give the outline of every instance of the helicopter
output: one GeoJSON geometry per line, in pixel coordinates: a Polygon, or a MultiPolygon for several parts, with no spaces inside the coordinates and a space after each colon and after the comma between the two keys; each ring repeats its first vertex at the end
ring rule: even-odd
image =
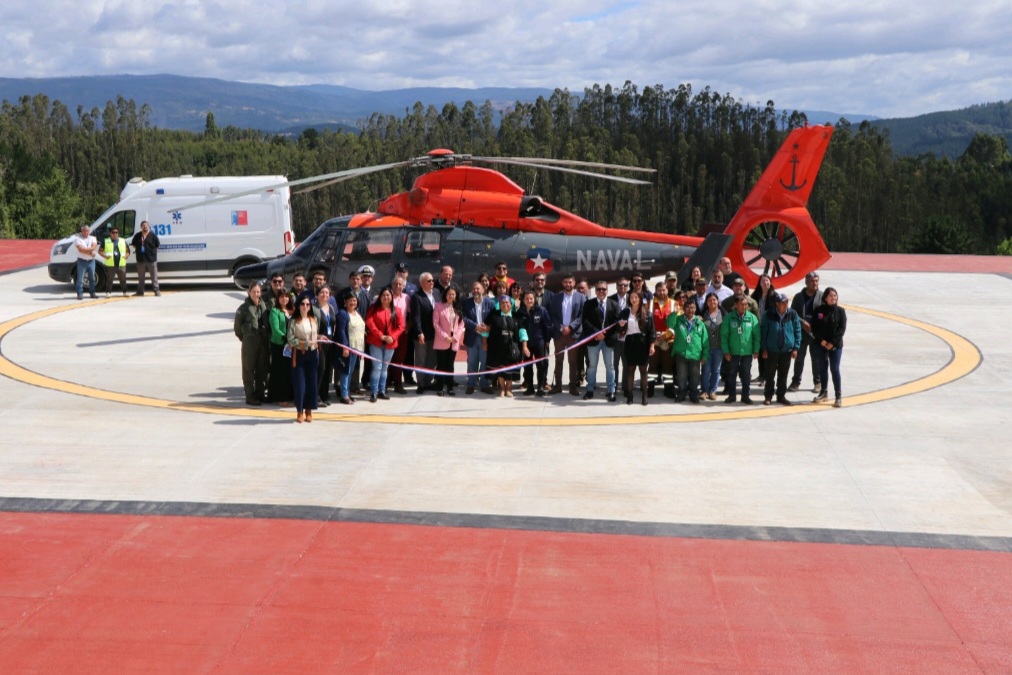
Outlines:
{"type": "MultiPolygon", "coordinates": [[[[436,275],[447,264],[468,282],[504,260],[513,275],[545,273],[549,288],[558,288],[566,274],[611,282],[638,272],[647,278],[677,270],[679,285],[697,265],[707,277],[725,254],[752,289],[762,273],[770,275],[778,288],[794,284],[831,258],[806,205],[834,128],[820,124],[792,130],[729,224],[723,230],[692,236],[613,228],[592,222],[529,194],[501,172],[477,164],[522,166],[594,176],[635,185],[650,185],[648,181],[601,173],[605,170],[650,172],[654,169],[589,162],[512,157],[476,157],[441,148],[407,161],[347,170],[268,186],[260,190],[311,184],[304,192],[379,171],[412,165],[430,170],[417,178],[410,190],[385,197],[373,211],[328,219],[288,255],[236,269],[233,280],[242,288],[280,272],[289,283],[297,272],[308,276],[323,270],[332,288],[344,287],[350,272],[370,264],[381,286],[402,265],[414,276],[426,271],[436,275]]],[[[236,194],[200,203],[205,204],[234,198],[236,194]]]]}

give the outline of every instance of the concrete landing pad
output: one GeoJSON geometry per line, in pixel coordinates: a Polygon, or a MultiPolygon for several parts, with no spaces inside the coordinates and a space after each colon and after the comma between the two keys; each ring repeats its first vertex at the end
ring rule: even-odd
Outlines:
{"type": "Polygon", "coordinates": [[[243,296],[227,286],[165,285],[162,296],[79,302],[39,268],[0,275],[0,280],[0,589],[0,673],[376,673],[669,673],[1008,673],[1012,667],[1012,448],[1007,440],[1012,354],[1005,319],[993,300],[1010,295],[1012,280],[996,274],[824,270],[821,284],[837,287],[850,320],[843,360],[844,408],[811,405],[811,392],[792,393],[794,408],[675,404],[659,397],[644,407],[556,396],[544,400],[408,394],[386,402],[327,408],[312,425],[295,425],[292,411],[244,406],[231,316],[243,296]]]}

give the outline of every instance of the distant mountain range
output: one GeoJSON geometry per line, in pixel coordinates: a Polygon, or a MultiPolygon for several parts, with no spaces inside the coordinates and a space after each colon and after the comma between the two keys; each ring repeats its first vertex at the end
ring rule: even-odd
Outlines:
{"type": "MultiPolygon", "coordinates": [[[[0,78],[0,99],[14,102],[26,95],[44,94],[52,100],[59,100],[73,112],[79,107],[101,109],[119,96],[152,106],[151,124],[161,128],[203,131],[208,111],[214,113],[216,125],[258,129],[269,132],[298,134],[307,127],[353,129],[374,113],[402,116],[418,102],[441,109],[449,101],[461,106],[469,100],[480,106],[487,100],[499,111],[519,101],[531,102],[554,91],[542,88],[415,88],[381,91],[369,91],[334,85],[279,86],[172,75],[118,75],[57,78],[0,78]]],[[[1012,101],[902,119],[879,119],[869,115],[804,110],[811,123],[835,123],[843,117],[856,125],[865,119],[888,131],[897,155],[915,155],[928,152],[953,157],[962,153],[975,133],[979,131],[1007,136],[1012,146],[1012,101]]]]}

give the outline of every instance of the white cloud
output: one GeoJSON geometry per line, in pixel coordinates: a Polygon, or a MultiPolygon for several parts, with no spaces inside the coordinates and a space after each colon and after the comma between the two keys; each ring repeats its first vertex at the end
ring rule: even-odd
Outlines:
{"type": "Polygon", "coordinates": [[[511,0],[489,3],[398,0],[383,2],[300,0],[284,3],[261,0],[228,0],[137,3],[130,0],[52,0],[44,13],[13,3],[0,9],[0,77],[34,77],[126,73],[171,73],[277,84],[333,83],[368,89],[386,89],[410,86],[531,86],[580,88],[596,83],[679,86],[684,81],[752,102],[890,116],[916,114],[1012,97],[1012,49],[1006,33],[1012,22],[1012,4],[978,1],[942,5],[911,0],[816,2],[812,0],[723,3],[710,0],[589,0],[577,3],[511,0]]]}

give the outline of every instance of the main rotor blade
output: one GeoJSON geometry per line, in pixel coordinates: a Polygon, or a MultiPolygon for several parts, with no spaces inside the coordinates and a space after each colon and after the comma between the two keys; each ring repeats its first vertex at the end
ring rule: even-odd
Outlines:
{"type": "Polygon", "coordinates": [[[494,161],[499,159],[537,164],[567,166],[577,166],[591,168],[608,169],[639,172],[656,173],[657,169],[626,165],[622,165],[574,160],[557,160],[545,158],[508,157],[502,158],[482,158],[472,158],[476,161],[494,161]]]}
{"type": "Polygon", "coordinates": [[[500,164],[550,170],[603,179],[630,184],[639,185],[651,185],[650,181],[646,181],[605,174],[566,168],[553,165],[532,163],[524,161],[518,161],[510,159],[484,158],[479,161],[494,164],[500,164]]]}
{"type": "Polygon", "coordinates": [[[175,208],[168,212],[187,210],[192,208],[230,200],[238,197],[255,194],[285,187],[290,187],[334,179],[342,180],[368,174],[408,165],[412,160],[400,162],[346,170],[268,185],[253,189],[229,194],[175,208]]]}

